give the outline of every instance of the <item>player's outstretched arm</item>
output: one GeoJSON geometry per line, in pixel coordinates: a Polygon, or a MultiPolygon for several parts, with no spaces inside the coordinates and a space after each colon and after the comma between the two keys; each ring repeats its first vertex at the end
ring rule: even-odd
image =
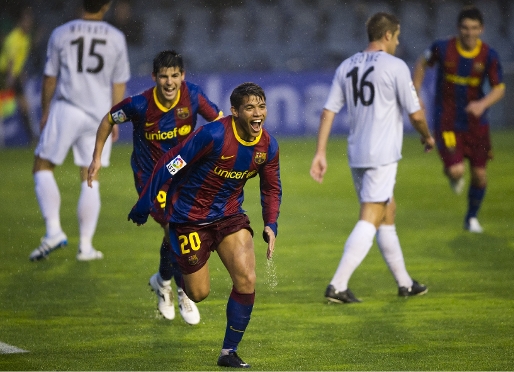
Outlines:
{"type": "MultiPolygon", "coordinates": [[[[113,107],[115,105],[123,100],[125,94],[126,88],[126,83],[114,83],[112,86],[112,103],[113,107]]],[[[119,137],[119,130],[118,126],[114,125],[112,127],[112,142],[114,142],[118,141],[119,137]]]]}
{"type": "Polygon", "coordinates": [[[136,226],[140,226],[146,223],[148,218],[149,212],[142,212],[138,210],[138,204],[136,204],[132,209],[129,214],[128,217],[128,221],[132,221],[138,225],[136,226]]]}
{"type": "Polygon", "coordinates": [[[326,149],[331,129],[336,113],[326,109],[323,109],[320,119],[320,123],[318,133],[317,145],[316,152],[311,165],[310,174],[313,179],[319,183],[322,183],[324,175],[327,169],[326,153],[326,149]]]}
{"type": "Polygon", "coordinates": [[[106,114],[102,120],[97,131],[95,147],[93,154],[92,161],[90,165],[88,171],[87,185],[92,188],[92,181],[98,179],[98,172],[101,167],[101,157],[104,146],[113,128],[109,120],[109,114],[106,114]]]}
{"type": "Polygon", "coordinates": [[[430,133],[424,112],[422,109],[408,115],[412,125],[421,136],[421,142],[425,147],[425,151],[428,152],[434,148],[435,144],[435,140],[430,133]]]}
{"type": "Polygon", "coordinates": [[[487,109],[499,101],[504,97],[505,93],[505,86],[503,83],[492,87],[488,94],[483,97],[482,99],[469,102],[465,109],[467,113],[472,115],[477,118],[481,117],[485,111],[487,109]]]}
{"type": "Polygon", "coordinates": [[[50,105],[53,96],[57,85],[57,77],[49,76],[45,75],[43,79],[41,97],[41,101],[42,115],[40,121],[40,131],[42,131],[46,124],[48,118],[50,105]]]}
{"type": "Polygon", "coordinates": [[[276,239],[275,234],[273,231],[269,226],[265,226],[263,233],[263,237],[264,239],[268,244],[267,254],[267,258],[268,260],[272,258],[275,246],[275,241],[276,239]]]}

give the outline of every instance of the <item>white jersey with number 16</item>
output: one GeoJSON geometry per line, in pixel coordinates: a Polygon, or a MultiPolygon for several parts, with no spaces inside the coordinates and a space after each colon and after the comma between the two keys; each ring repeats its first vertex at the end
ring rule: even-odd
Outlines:
{"type": "Polygon", "coordinates": [[[409,68],[404,61],[383,51],[372,52],[359,52],[342,62],[336,71],[328,98],[324,108],[333,112],[338,113],[345,104],[348,110],[350,125],[350,132],[348,138],[348,155],[350,168],[358,168],[376,167],[401,160],[401,153],[403,137],[403,110],[410,114],[420,110],[420,103],[413,85],[409,68]]]}

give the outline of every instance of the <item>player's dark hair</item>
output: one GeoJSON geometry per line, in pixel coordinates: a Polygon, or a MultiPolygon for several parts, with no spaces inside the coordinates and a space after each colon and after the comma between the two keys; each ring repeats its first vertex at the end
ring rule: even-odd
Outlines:
{"type": "Polygon", "coordinates": [[[393,34],[398,30],[400,23],[397,17],[391,14],[383,12],[378,12],[369,18],[366,23],[366,26],[369,42],[380,40],[386,33],[388,30],[393,34]]]}
{"type": "Polygon", "coordinates": [[[479,21],[482,26],[484,24],[483,19],[482,13],[481,12],[477,7],[472,5],[468,5],[468,6],[463,7],[458,16],[457,25],[460,26],[461,22],[465,19],[470,19],[479,21]]]}
{"type": "Polygon", "coordinates": [[[83,7],[86,12],[91,13],[97,13],[101,10],[103,6],[111,2],[113,0],[83,0],[83,7]]]}
{"type": "Polygon", "coordinates": [[[261,98],[265,103],[266,99],[265,94],[263,89],[258,85],[254,83],[250,82],[245,82],[236,87],[232,92],[230,96],[230,102],[232,107],[236,108],[240,107],[243,103],[244,97],[255,96],[261,98]]]}
{"type": "Polygon", "coordinates": [[[182,55],[173,50],[165,50],[157,54],[153,61],[153,73],[157,75],[161,68],[178,67],[181,73],[185,72],[184,71],[184,67],[182,55]]]}

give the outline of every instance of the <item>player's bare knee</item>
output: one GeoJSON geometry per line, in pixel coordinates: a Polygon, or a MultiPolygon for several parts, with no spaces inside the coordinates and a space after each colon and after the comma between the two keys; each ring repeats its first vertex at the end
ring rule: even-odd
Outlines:
{"type": "Polygon", "coordinates": [[[465,171],[465,167],[463,163],[461,163],[453,165],[445,170],[445,174],[451,179],[456,181],[463,177],[465,171]]]}
{"type": "Polygon", "coordinates": [[[238,276],[234,281],[234,286],[236,290],[240,293],[251,293],[255,290],[256,276],[255,271],[251,272],[249,272],[244,275],[238,276]]]}
{"type": "Polygon", "coordinates": [[[200,302],[207,298],[210,292],[210,288],[197,288],[193,289],[188,289],[187,294],[190,300],[191,300],[196,303],[200,302]]]}

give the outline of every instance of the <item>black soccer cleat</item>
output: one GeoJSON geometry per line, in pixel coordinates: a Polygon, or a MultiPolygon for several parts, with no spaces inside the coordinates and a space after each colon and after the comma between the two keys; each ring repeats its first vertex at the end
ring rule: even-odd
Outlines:
{"type": "Polygon", "coordinates": [[[357,299],[351,291],[350,289],[345,289],[347,290],[339,292],[335,289],[333,285],[328,285],[325,293],[325,297],[328,301],[338,303],[356,303],[361,302],[361,300],[357,299]]]}
{"type": "Polygon", "coordinates": [[[218,366],[226,367],[239,368],[250,368],[250,365],[246,363],[239,357],[235,351],[230,351],[229,354],[225,355],[220,355],[218,360],[217,363],[218,366]]]}
{"type": "Polygon", "coordinates": [[[413,280],[413,282],[412,286],[408,288],[406,287],[399,287],[398,291],[398,295],[404,297],[414,296],[418,295],[422,295],[428,292],[428,288],[424,285],[419,283],[415,280],[413,280]]]}

